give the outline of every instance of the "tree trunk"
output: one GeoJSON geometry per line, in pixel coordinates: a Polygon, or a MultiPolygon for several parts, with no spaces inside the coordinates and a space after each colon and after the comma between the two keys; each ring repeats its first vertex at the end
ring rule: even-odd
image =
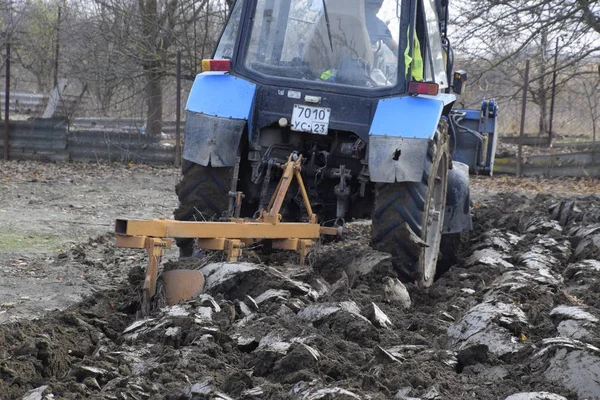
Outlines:
{"type": "Polygon", "coordinates": [[[539,105],[540,109],[539,126],[538,136],[542,137],[546,135],[547,131],[548,111],[547,102],[548,104],[547,97],[547,92],[545,88],[541,88],[539,92],[539,100],[540,104],[539,105]]]}
{"type": "Polygon", "coordinates": [[[593,114],[592,119],[592,163],[595,164],[596,162],[596,153],[597,155],[596,146],[596,138],[597,124],[597,120],[593,114]]]}
{"type": "Polygon", "coordinates": [[[583,18],[588,25],[597,32],[600,33],[600,18],[596,15],[592,9],[591,4],[592,6],[592,1],[588,0],[578,0],[577,2],[581,11],[583,12],[583,18]]]}
{"type": "Polygon", "coordinates": [[[139,0],[139,2],[142,18],[142,23],[141,28],[147,41],[147,45],[144,56],[144,68],[146,80],[146,99],[147,109],[146,132],[149,135],[159,135],[162,131],[162,110],[163,106],[162,102],[161,69],[161,59],[159,52],[162,47],[162,43],[159,37],[159,30],[160,24],[158,14],[158,0],[139,0]]]}
{"type": "Polygon", "coordinates": [[[146,72],[147,79],[146,90],[147,116],[146,131],[148,135],[159,135],[162,131],[162,113],[163,109],[162,90],[162,85],[160,73],[158,71],[159,65],[146,72]]]}
{"type": "Polygon", "coordinates": [[[592,126],[593,142],[593,146],[592,146],[595,150],[596,141],[597,123],[596,118],[593,118],[592,121],[592,126]]]}
{"type": "Polygon", "coordinates": [[[98,96],[100,101],[101,113],[106,116],[110,115],[109,114],[110,107],[112,98],[112,95],[107,93],[107,89],[102,94],[98,96]]]}
{"type": "Polygon", "coordinates": [[[538,136],[540,137],[545,136],[547,132],[548,110],[548,85],[547,87],[548,80],[546,76],[548,58],[547,54],[548,50],[548,32],[543,31],[540,38],[539,61],[539,71],[540,75],[538,92],[539,94],[539,102],[540,112],[538,136]]]}

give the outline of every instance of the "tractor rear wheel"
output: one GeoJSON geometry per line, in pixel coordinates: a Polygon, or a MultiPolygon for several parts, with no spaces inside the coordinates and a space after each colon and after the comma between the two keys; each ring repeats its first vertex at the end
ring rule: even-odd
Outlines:
{"type": "Polygon", "coordinates": [[[448,147],[447,124],[442,120],[438,127],[433,145],[429,147],[421,182],[406,182],[376,185],[375,203],[372,219],[372,244],[375,249],[392,254],[392,263],[406,277],[417,282],[424,287],[429,287],[434,281],[439,254],[444,218],[450,157],[448,147]]]}
{"type": "MultiPolygon", "coordinates": [[[[217,220],[225,214],[228,209],[229,201],[228,194],[231,188],[231,181],[233,173],[233,167],[218,167],[204,166],[185,160],[182,171],[183,176],[181,181],[176,187],[176,193],[179,199],[179,206],[174,213],[174,219],[182,221],[212,221],[217,220]]],[[[182,257],[189,257],[193,255],[193,239],[179,239],[177,243],[182,257]]]]}

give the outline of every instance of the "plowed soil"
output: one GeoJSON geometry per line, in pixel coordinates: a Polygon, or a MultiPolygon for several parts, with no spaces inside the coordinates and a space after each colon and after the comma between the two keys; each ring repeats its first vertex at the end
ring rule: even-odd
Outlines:
{"type": "MultiPolygon", "coordinates": [[[[158,309],[150,318],[135,320],[139,306],[140,270],[145,264],[143,251],[115,248],[110,226],[117,217],[151,218],[170,215],[177,205],[173,190],[179,175],[174,169],[157,170],[143,167],[55,166],[48,178],[38,172],[45,164],[0,163],[0,222],[5,233],[0,242],[0,304],[0,398],[113,399],[504,399],[520,392],[549,392],[558,397],[515,397],[519,399],[600,399],[600,296],[600,200],[594,195],[553,195],[552,185],[537,185],[536,190],[509,191],[478,181],[474,201],[474,231],[464,234],[456,248],[458,261],[427,290],[408,282],[400,283],[386,256],[369,248],[369,222],[354,223],[345,240],[316,246],[306,267],[298,266],[296,256],[286,253],[267,253],[258,247],[244,253],[244,262],[233,266],[219,262],[218,256],[190,261],[185,266],[229,273],[209,275],[207,293],[184,304],[158,309]],[[410,307],[403,296],[402,286],[410,296],[410,307]],[[43,234],[52,237],[44,244],[38,240],[43,234]]],[[[173,253],[165,260],[169,268],[179,266],[173,253]]]]}

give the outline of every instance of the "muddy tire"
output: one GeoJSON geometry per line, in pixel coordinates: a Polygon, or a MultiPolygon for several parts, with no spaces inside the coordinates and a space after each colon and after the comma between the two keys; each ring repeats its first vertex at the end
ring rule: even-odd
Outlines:
{"type": "Polygon", "coordinates": [[[418,281],[421,286],[428,287],[433,283],[435,277],[443,226],[446,199],[448,170],[450,163],[448,145],[447,124],[441,120],[436,132],[436,139],[429,148],[421,182],[407,182],[376,185],[375,202],[372,218],[372,244],[374,248],[391,254],[393,264],[400,273],[412,281],[418,281]]]}
{"type": "MultiPolygon", "coordinates": [[[[233,167],[216,167],[204,166],[188,161],[184,161],[182,173],[183,177],[181,181],[176,187],[176,192],[179,199],[179,207],[175,210],[174,219],[182,221],[216,221],[227,212],[229,202],[228,193],[231,187],[231,181],[233,173],[233,167]]],[[[179,239],[177,243],[182,257],[190,257],[193,252],[193,239],[179,239]]]]}
{"type": "Polygon", "coordinates": [[[436,278],[438,278],[459,262],[460,251],[463,234],[461,231],[458,233],[443,234],[440,245],[440,255],[438,261],[436,273],[436,278]]]}

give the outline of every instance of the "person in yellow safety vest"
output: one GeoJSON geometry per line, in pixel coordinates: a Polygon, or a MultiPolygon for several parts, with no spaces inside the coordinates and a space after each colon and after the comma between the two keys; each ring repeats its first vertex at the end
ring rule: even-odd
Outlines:
{"type": "MultiPolygon", "coordinates": [[[[365,17],[367,28],[372,44],[380,40],[398,57],[398,43],[394,40],[388,27],[382,20],[377,17],[377,14],[381,8],[384,0],[365,0],[365,17]]],[[[408,44],[404,54],[406,68],[405,72],[408,76],[409,68],[412,61],[412,79],[419,81],[423,81],[423,74],[424,68],[419,39],[415,32],[414,39],[414,44],[413,57],[410,56],[410,47],[408,44]]],[[[407,33],[410,39],[410,27],[407,33]]]]}
{"type": "MultiPolygon", "coordinates": [[[[365,17],[367,29],[373,46],[380,40],[398,57],[398,43],[394,40],[388,26],[382,20],[377,17],[377,14],[381,8],[384,0],[365,0],[365,17]]],[[[423,60],[420,46],[420,42],[416,33],[414,34],[414,48],[412,58],[410,55],[410,47],[408,44],[404,54],[405,58],[406,74],[407,76],[412,61],[412,79],[419,81],[424,81],[423,73],[424,69],[423,60]]],[[[410,39],[410,27],[407,32],[410,39]]]]}
{"type": "MultiPolygon", "coordinates": [[[[418,36],[415,31],[414,38],[413,54],[411,58],[410,51],[410,47],[408,43],[404,53],[405,63],[405,73],[407,76],[409,72],[409,68],[411,68],[412,79],[416,81],[424,81],[424,67],[420,43],[418,36]]],[[[407,36],[410,41],[410,26],[407,32],[407,36]]]]}
{"type": "MultiPolygon", "coordinates": [[[[424,65],[420,46],[420,42],[416,33],[414,36],[414,43],[413,56],[410,55],[410,47],[408,43],[404,53],[405,65],[405,75],[409,75],[409,68],[412,75],[412,80],[417,81],[424,81],[424,65]]],[[[335,76],[338,70],[333,69],[325,71],[321,74],[320,79],[326,81],[330,81],[335,80],[335,76]]],[[[410,36],[410,28],[408,33],[410,36]]]]}
{"type": "MultiPolygon", "coordinates": [[[[365,20],[372,45],[376,43],[380,40],[397,56],[399,47],[397,42],[394,39],[388,27],[377,15],[382,5],[384,0],[365,0],[365,20]]],[[[413,80],[418,81],[424,81],[424,65],[418,36],[415,31],[413,55],[410,55],[410,47],[408,43],[404,53],[405,61],[405,73],[407,76],[412,63],[411,75],[413,80]]],[[[326,81],[334,81],[337,72],[334,68],[321,73],[320,79],[326,81]]],[[[410,26],[406,33],[410,39],[410,26]]]]}

